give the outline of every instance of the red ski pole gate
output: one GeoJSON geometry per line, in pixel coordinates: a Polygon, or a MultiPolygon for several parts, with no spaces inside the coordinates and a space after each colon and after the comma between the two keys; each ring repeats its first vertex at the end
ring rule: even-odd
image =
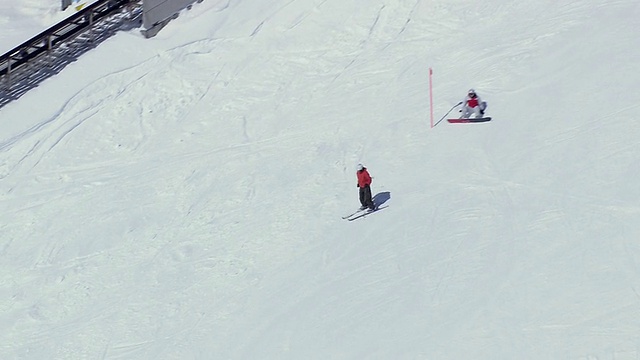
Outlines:
{"type": "Polygon", "coordinates": [[[430,108],[430,123],[432,129],[434,126],[434,118],[433,101],[432,78],[433,72],[431,66],[429,69],[429,88],[430,108]]]}

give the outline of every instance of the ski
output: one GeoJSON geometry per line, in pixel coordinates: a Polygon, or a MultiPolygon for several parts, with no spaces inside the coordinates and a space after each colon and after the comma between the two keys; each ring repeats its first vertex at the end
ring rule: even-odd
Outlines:
{"type": "Polygon", "coordinates": [[[353,216],[362,212],[368,211],[366,210],[368,209],[365,209],[361,210],[359,209],[354,212],[348,215],[344,216],[342,216],[342,219],[347,219],[353,216]]]}
{"type": "Polygon", "coordinates": [[[388,205],[386,206],[377,207],[373,210],[365,210],[359,214],[357,213],[353,215],[356,215],[348,218],[346,218],[346,220],[351,221],[362,218],[368,215],[384,209],[388,207],[388,205]]]}
{"type": "Polygon", "coordinates": [[[446,120],[450,123],[470,123],[487,122],[491,120],[493,118],[489,117],[483,117],[481,118],[462,118],[448,119],[446,120]]]}

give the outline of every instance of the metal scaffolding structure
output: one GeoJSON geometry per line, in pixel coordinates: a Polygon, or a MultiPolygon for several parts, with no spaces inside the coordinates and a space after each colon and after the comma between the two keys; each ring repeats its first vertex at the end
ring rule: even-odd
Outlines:
{"type": "Polygon", "coordinates": [[[74,38],[81,34],[90,31],[94,24],[98,22],[124,7],[131,0],[100,0],[95,3],[35,36],[14,48],[0,57],[0,76],[6,76],[11,77],[12,73],[29,62],[34,60],[50,52],[53,48],[74,38]]]}
{"type": "Polygon", "coordinates": [[[58,72],[69,63],[107,37],[112,35],[118,30],[142,27],[141,32],[147,38],[153,37],[171,20],[177,18],[180,11],[186,8],[191,8],[192,4],[203,0],[98,0],[90,5],[12,49],[0,56],[0,108],[9,102],[18,98],[46,78],[58,72]]]}

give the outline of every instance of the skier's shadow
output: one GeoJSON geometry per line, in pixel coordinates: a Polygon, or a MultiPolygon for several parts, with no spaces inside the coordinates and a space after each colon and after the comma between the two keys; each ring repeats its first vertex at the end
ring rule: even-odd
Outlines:
{"type": "Polygon", "coordinates": [[[390,199],[390,192],[381,192],[377,194],[372,199],[376,208],[379,207],[390,199]]]}

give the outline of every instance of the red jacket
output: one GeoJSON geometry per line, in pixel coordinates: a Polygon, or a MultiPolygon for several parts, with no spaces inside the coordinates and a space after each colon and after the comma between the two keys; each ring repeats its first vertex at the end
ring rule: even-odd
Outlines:
{"type": "Polygon", "coordinates": [[[370,185],[372,181],[370,176],[366,168],[361,169],[363,170],[357,171],[358,185],[361,188],[365,187],[366,185],[370,185]]]}
{"type": "Polygon", "coordinates": [[[479,96],[472,97],[468,96],[467,96],[464,101],[464,105],[465,105],[471,108],[475,108],[476,107],[480,104],[481,100],[479,96]]]}

